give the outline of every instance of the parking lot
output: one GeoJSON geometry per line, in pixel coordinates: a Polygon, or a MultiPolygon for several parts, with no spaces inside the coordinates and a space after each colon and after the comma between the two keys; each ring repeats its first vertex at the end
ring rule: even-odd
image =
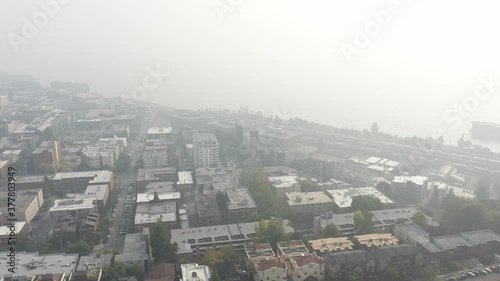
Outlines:
{"type": "Polygon", "coordinates": [[[460,280],[495,281],[500,281],[500,265],[492,266],[484,268],[476,268],[468,271],[464,271],[448,277],[442,280],[453,281],[460,280]]]}

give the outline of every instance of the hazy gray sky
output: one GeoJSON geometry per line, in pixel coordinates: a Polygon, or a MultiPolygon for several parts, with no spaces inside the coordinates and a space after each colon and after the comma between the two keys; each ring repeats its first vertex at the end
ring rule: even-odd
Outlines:
{"type": "MultiPolygon", "coordinates": [[[[213,5],[213,0],[191,1],[68,0],[33,37],[20,44],[17,54],[8,39],[14,33],[22,37],[23,16],[33,23],[33,16],[43,10],[38,1],[1,0],[0,5],[0,34],[0,71],[31,74],[45,82],[54,80],[87,81],[94,91],[111,96],[130,92],[133,87],[140,85],[147,74],[146,67],[158,65],[171,76],[148,94],[147,99],[178,108],[237,108],[243,105],[269,113],[275,111],[344,127],[366,128],[375,120],[383,130],[406,135],[430,135],[437,126],[452,134],[463,131],[467,126],[453,127],[454,123],[443,119],[444,112],[474,93],[479,77],[491,74],[500,82],[500,40],[497,33],[500,22],[498,1],[405,0],[397,1],[350,1],[242,0],[220,18],[213,5]],[[388,11],[390,5],[397,5],[397,10],[368,44],[347,60],[340,47],[343,42],[354,46],[355,28],[365,29],[380,11],[388,11]]],[[[461,120],[463,125],[475,120],[500,122],[500,85],[497,91],[461,120]]],[[[218,5],[230,5],[238,0],[220,0],[218,5]]]]}

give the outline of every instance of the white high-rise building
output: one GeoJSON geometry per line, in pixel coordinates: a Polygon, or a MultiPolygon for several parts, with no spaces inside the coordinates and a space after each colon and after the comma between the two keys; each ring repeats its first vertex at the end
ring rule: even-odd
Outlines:
{"type": "Polygon", "coordinates": [[[214,134],[208,133],[195,133],[193,136],[193,152],[194,164],[198,167],[220,166],[219,151],[219,144],[217,139],[214,134]]]}

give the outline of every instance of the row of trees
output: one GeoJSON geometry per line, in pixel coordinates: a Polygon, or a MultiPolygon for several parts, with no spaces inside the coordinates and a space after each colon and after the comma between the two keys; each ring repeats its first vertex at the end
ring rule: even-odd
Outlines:
{"type": "Polygon", "coordinates": [[[279,200],[274,193],[270,182],[269,182],[265,173],[262,169],[255,167],[250,167],[243,170],[239,179],[240,183],[248,187],[249,192],[257,203],[259,213],[263,218],[268,219],[272,217],[279,217],[284,218],[288,216],[287,208],[286,208],[284,200],[279,200]]]}

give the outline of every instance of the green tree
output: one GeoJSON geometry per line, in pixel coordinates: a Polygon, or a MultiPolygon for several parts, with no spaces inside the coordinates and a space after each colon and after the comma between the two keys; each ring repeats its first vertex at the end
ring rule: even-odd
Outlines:
{"type": "Polygon", "coordinates": [[[391,195],[391,188],[390,184],[384,181],[381,181],[377,183],[376,188],[378,190],[386,195],[391,195]]]}
{"type": "Polygon", "coordinates": [[[372,218],[373,220],[373,215],[371,212],[367,211],[359,211],[361,210],[354,212],[354,225],[356,234],[360,235],[363,234],[368,234],[373,232],[373,225],[372,218]]]}
{"type": "Polygon", "coordinates": [[[218,248],[218,252],[222,253],[224,261],[229,261],[233,260],[237,258],[237,255],[233,247],[229,246],[222,246],[218,248]]]}
{"type": "Polygon", "coordinates": [[[211,277],[211,281],[221,281],[218,273],[216,269],[214,268],[213,267],[211,277]]]}
{"type": "Polygon", "coordinates": [[[427,226],[428,221],[427,217],[423,212],[419,211],[420,212],[416,212],[412,217],[413,222],[419,226],[419,227],[424,228],[427,226]]]}
{"type": "Polygon", "coordinates": [[[364,195],[360,196],[357,196],[352,198],[351,210],[356,211],[361,210],[368,211],[372,211],[382,209],[383,205],[379,198],[374,196],[375,195],[364,195]]]}
{"type": "Polygon", "coordinates": [[[321,191],[321,189],[317,184],[310,180],[304,180],[300,182],[301,190],[304,192],[308,192],[321,191]]]}
{"type": "Polygon", "coordinates": [[[337,237],[339,232],[339,230],[337,226],[335,224],[331,223],[324,228],[322,232],[323,236],[323,237],[327,238],[332,237],[337,237]]]}
{"type": "Polygon", "coordinates": [[[126,274],[129,276],[134,276],[136,277],[138,281],[144,281],[145,278],[144,269],[141,269],[139,265],[134,265],[131,267],[126,269],[126,274]]]}
{"type": "Polygon", "coordinates": [[[260,222],[262,219],[261,215],[257,212],[254,212],[252,213],[246,217],[245,221],[248,222],[260,222]]]}
{"type": "Polygon", "coordinates": [[[123,172],[128,171],[131,165],[131,156],[124,152],[122,153],[121,153],[118,159],[115,164],[115,171],[118,172],[123,172]]]}
{"type": "Polygon", "coordinates": [[[216,264],[224,261],[224,255],[223,253],[218,251],[215,249],[209,249],[205,254],[203,261],[203,263],[207,265],[212,268],[214,268],[216,264]]]}
{"type": "Polygon", "coordinates": [[[175,263],[179,257],[177,255],[178,247],[176,243],[171,243],[170,238],[171,238],[169,232],[165,223],[159,221],[155,226],[151,234],[151,242],[152,254],[155,259],[155,263],[158,264],[164,262],[175,263]]]}
{"type": "Polygon", "coordinates": [[[259,214],[264,218],[268,219],[274,217],[286,218],[288,214],[284,200],[279,200],[274,193],[272,186],[262,169],[255,167],[248,167],[243,170],[239,180],[242,185],[247,186],[250,193],[256,202],[257,202],[259,214]]]}
{"type": "Polygon", "coordinates": [[[256,230],[254,238],[254,242],[264,243],[267,242],[275,249],[277,245],[277,242],[281,241],[285,241],[289,238],[285,231],[282,222],[277,220],[271,220],[269,221],[261,221],[258,228],[256,230]]]}

